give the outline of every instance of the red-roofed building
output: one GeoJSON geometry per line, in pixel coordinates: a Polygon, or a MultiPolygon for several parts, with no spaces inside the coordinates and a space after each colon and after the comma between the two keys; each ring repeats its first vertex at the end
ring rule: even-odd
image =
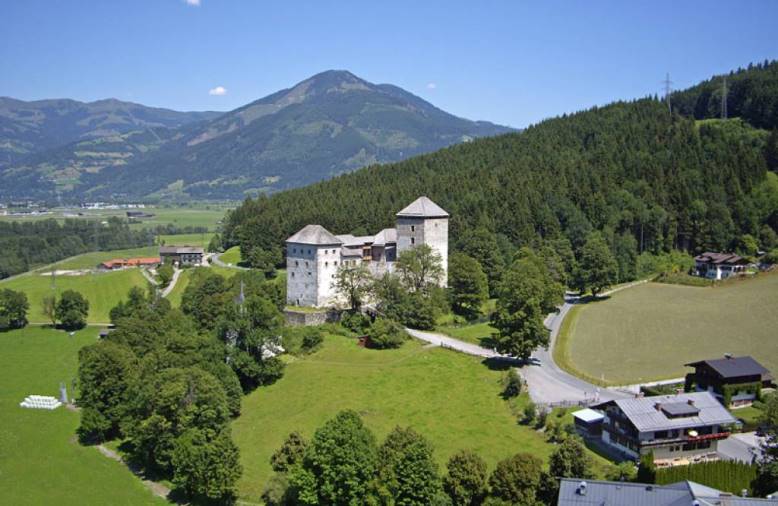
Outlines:
{"type": "Polygon", "coordinates": [[[103,262],[97,267],[107,270],[114,270],[129,267],[151,267],[159,265],[162,260],[158,257],[138,257],[140,258],[118,259],[114,259],[103,262]]]}

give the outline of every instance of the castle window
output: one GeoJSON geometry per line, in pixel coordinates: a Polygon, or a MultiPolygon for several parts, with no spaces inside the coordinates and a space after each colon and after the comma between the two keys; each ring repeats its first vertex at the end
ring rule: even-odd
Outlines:
{"type": "Polygon", "coordinates": [[[415,232],[415,226],[413,225],[411,225],[411,232],[415,232]]]}
{"type": "Polygon", "coordinates": [[[308,252],[309,255],[313,252],[309,249],[308,252]]]}
{"type": "Polygon", "coordinates": [[[293,248],[292,252],[295,253],[296,253],[296,248],[293,248]]]}
{"type": "Polygon", "coordinates": [[[309,270],[307,274],[309,275],[307,276],[311,276],[311,272],[309,270]]]}
{"type": "Polygon", "coordinates": [[[306,260],[305,265],[306,268],[309,267],[309,264],[306,260]]]}
{"type": "Polygon", "coordinates": [[[293,272],[291,272],[291,277],[294,278],[295,277],[295,273],[293,272]]]}
{"type": "Polygon", "coordinates": [[[338,263],[339,262],[335,261],[333,262],[336,267],[338,264],[338,263]]]}
{"type": "Polygon", "coordinates": [[[412,245],[416,244],[415,243],[415,239],[416,238],[412,237],[410,238],[411,244],[412,245]]]}
{"type": "Polygon", "coordinates": [[[295,261],[295,265],[296,267],[299,266],[299,261],[295,261]]]}
{"type": "Polygon", "coordinates": [[[325,261],[325,266],[326,268],[329,264],[329,263],[325,261]]]}

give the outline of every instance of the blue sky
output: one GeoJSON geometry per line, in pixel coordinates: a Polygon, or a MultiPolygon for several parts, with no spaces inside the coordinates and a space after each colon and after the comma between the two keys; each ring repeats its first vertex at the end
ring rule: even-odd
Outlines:
{"type": "Polygon", "coordinates": [[[89,100],[111,97],[181,110],[229,110],[293,84],[325,69],[347,69],[371,82],[396,84],[457,115],[522,127],[548,117],[624,98],[638,97],[660,92],[666,71],[679,89],[710,76],[753,62],[778,58],[778,1],[573,2],[423,1],[360,2],[308,1],[167,0],[97,1],[75,0],[2,0],[0,7],[0,95],[28,100],[61,97],[89,100]],[[208,94],[221,85],[224,94],[208,94]]]}

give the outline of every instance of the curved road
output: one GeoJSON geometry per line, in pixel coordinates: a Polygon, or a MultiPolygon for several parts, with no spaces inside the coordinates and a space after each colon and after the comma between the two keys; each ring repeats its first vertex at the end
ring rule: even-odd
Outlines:
{"type": "MultiPolygon", "coordinates": [[[[518,367],[528,386],[530,396],[535,403],[547,405],[586,404],[630,397],[634,394],[622,388],[602,388],[572,375],[563,370],[553,360],[553,347],[563,321],[572,306],[578,302],[578,296],[567,294],[564,302],[557,313],[548,314],[544,324],[551,331],[548,349],[539,349],[534,352],[529,362],[518,367]]],[[[514,360],[492,350],[456,339],[439,333],[406,329],[411,336],[424,341],[472,355],[487,358],[502,358],[506,360],[514,360]]],[[[606,295],[647,282],[643,280],[616,288],[601,295],[606,295]]]]}
{"type": "Polygon", "coordinates": [[[221,267],[242,270],[248,270],[248,268],[236,265],[225,263],[220,259],[221,253],[213,254],[211,257],[213,263],[221,267]]]}

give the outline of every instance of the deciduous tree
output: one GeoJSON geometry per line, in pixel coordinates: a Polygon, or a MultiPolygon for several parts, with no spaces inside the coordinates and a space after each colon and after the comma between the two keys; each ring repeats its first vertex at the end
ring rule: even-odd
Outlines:
{"type": "Polygon", "coordinates": [[[79,292],[72,290],[64,290],[56,304],[54,315],[59,322],[67,329],[77,329],[85,326],[89,310],[89,301],[79,292]]]}
{"type": "Polygon", "coordinates": [[[451,292],[452,306],[453,311],[469,319],[475,319],[481,312],[481,306],[488,298],[488,284],[486,276],[477,260],[464,254],[455,254],[450,257],[449,264],[449,287],[451,292]]]}
{"type": "Polygon", "coordinates": [[[444,489],[451,499],[454,506],[479,506],[488,493],[488,482],[487,465],[479,455],[469,450],[461,450],[453,455],[448,461],[447,466],[448,473],[443,480],[444,489]]]}
{"type": "Polygon", "coordinates": [[[388,435],[378,451],[378,475],[380,483],[386,488],[397,505],[416,506],[425,506],[432,503],[434,498],[440,493],[441,486],[436,462],[433,455],[433,448],[425,438],[410,428],[395,427],[388,435]]]}

